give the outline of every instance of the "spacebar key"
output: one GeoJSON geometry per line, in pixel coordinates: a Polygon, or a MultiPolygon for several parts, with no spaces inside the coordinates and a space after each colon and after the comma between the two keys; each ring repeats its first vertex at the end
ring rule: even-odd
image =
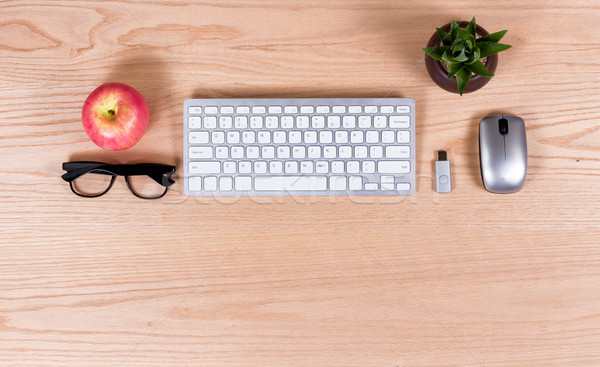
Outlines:
{"type": "Polygon", "coordinates": [[[327,180],[326,176],[255,176],[254,181],[255,190],[258,191],[323,191],[327,190],[327,180]]]}

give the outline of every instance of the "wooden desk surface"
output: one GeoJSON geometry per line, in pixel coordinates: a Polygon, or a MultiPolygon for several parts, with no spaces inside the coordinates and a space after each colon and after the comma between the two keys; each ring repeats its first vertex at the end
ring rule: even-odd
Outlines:
{"type": "Polygon", "coordinates": [[[253,0],[243,1],[6,1],[0,3],[0,132],[1,175],[0,226],[0,365],[281,366],[600,366],[600,80],[599,1],[368,1],[253,0]],[[182,177],[163,200],[148,202],[131,196],[121,178],[110,193],[99,199],[76,198],[60,178],[62,161],[88,159],[125,163],[147,161],[176,164],[182,172],[182,102],[187,97],[413,97],[417,106],[417,196],[397,199],[283,198],[222,200],[183,197],[182,177]],[[501,54],[497,74],[483,90],[462,97],[442,91],[427,77],[421,51],[435,27],[454,19],[470,19],[473,14],[488,31],[510,30],[504,41],[514,47],[501,54]],[[81,104],[94,88],[110,80],[134,85],[147,98],[151,111],[150,127],[138,146],[123,152],[106,152],[95,146],[82,131],[81,104]],[[487,194],[480,181],[477,141],[478,123],[483,116],[502,112],[521,116],[526,120],[529,149],[529,170],[524,190],[514,195],[487,194]],[[446,195],[431,193],[435,150],[446,149],[452,164],[455,191],[446,195]]]}

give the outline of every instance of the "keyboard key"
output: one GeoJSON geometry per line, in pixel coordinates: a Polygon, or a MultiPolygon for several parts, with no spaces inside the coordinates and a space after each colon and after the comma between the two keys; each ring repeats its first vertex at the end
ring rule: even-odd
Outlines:
{"type": "Polygon", "coordinates": [[[405,144],[410,142],[410,132],[408,131],[398,131],[397,134],[397,142],[400,143],[405,143],[405,144]]]}
{"type": "Polygon", "coordinates": [[[237,159],[242,158],[243,158],[244,152],[244,148],[241,146],[234,146],[230,148],[231,154],[231,158],[237,159]]]}
{"type": "Polygon", "coordinates": [[[200,191],[202,190],[202,186],[201,181],[202,183],[202,178],[200,177],[189,177],[188,184],[189,190],[194,191],[200,191]]]}
{"type": "Polygon", "coordinates": [[[358,161],[348,161],[346,164],[346,172],[350,173],[351,174],[355,174],[360,172],[360,165],[358,161]]]}
{"type": "Polygon", "coordinates": [[[223,173],[229,174],[233,174],[236,173],[237,169],[237,165],[235,162],[231,161],[228,161],[223,163],[223,173]]]}
{"type": "Polygon", "coordinates": [[[352,131],[350,134],[350,139],[351,143],[355,144],[359,144],[363,143],[364,139],[364,133],[361,131],[352,131]]]}
{"type": "Polygon", "coordinates": [[[269,113],[278,114],[282,112],[282,107],[280,106],[270,106],[269,105],[268,110],[269,113]]]}
{"type": "Polygon", "coordinates": [[[244,174],[248,174],[252,172],[252,163],[248,161],[240,161],[238,165],[238,172],[244,174]]]}
{"type": "Polygon", "coordinates": [[[381,106],[381,113],[387,113],[385,114],[394,113],[395,110],[393,106],[385,105],[387,106],[381,106]]]}
{"type": "Polygon", "coordinates": [[[248,146],[246,149],[246,158],[251,159],[255,159],[260,157],[260,150],[258,146],[248,146]]]}
{"type": "Polygon", "coordinates": [[[225,146],[220,146],[215,148],[215,157],[219,159],[227,159],[229,156],[229,148],[225,146]]]}
{"type": "Polygon", "coordinates": [[[354,129],[356,126],[356,117],[354,116],[344,116],[342,122],[343,120],[343,127],[347,129],[354,129]]]}
{"type": "Polygon", "coordinates": [[[372,124],[371,120],[371,116],[359,116],[358,123],[359,128],[363,129],[367,129],[371,128],[371,124],[372,124]]]}
{"type": "Polygon", "coordinates": [[[208,174],[213,174],[221,172],[220,167],[220,162],[189,162],[189,173],[208,174]]]}
{"type": "Polygon", "coordinates": [[[324,174],[329,172],[329,163],[326,161],[317,161],[315,164],[315,169],[316,173],[322,173],[324,174]]]}
{"type": "Polygon", "coordinates": [[[375,162],[373,161],[363,161],[362,164],[362,172],[370,174],[375,173],[375,162]]]}
{"type": "Polygon", "coordinates": [[[293,144],[297,144],[301,143],[302,137],[302,133],[299,131],[290,131],[288,135],[288,139],[289,143],[293,144]]]}
{"type": "Polygon", "coordinates": [[[369,154],[370,158],[376,158],[374,159],[383,158],[383,147],[381,146],[372,146],[371,145],[369,154]]]}
{"type": "Polygon", "coordinates": [[[188,120],[188,125],[190,129],[197,129],[201,128],[201,117],[197,116],[193,116],[195,117],[189,117],[188,120]]]}
{"type": "Polygon", "coordinates": [[[259,174],[263,174],[267,173],[267,162],[263,161],[258,161],[254,162],[254,172],[259,174]]]}
{"type": "Polygon", "coordinates": [[[306,147],[302,146],[294,146],[292,149],[292,157],[295,159],[304,159],[306,156],[306,147]]]}
{"type": "Polygon", "coordinates": [[[235,109],[231,106],[222,106],[220,109],[220,113],[223,114],[233,114],[234,110],[235,109]]]}
{"type": "Polygon", "coordinates": [[[309,121],[310,121],[308,116],[298,116],[296,119],[296,125],[298,129],[305,129],[309,128],[309,121]]]}
{"type": "Polygon", "coordinates": [[[346,111],[346,106],[333,106],[332,108],[332,112],[338,114],[347,112],[346,111]]]}
{"type": "Polygon", "coordinates": [[[223,116],[219,117],[219,127],[222,129],[228,129],[232,128],[232,117],[228,116],[223,116]]]}
{"type": "Polygon", "coordinates": [[[211,147],[189,147],[189,157],[195,159],[209,159],[213,157],[213,148],[211,147]]]}
{"type": "Polygon", "coordinates": [[[254,131],[244,131],[242,134],[242,142],[245,144],[254,144],[256,140],[256,135],[254,131]]]}
{"type": "Polygon", "coordinates": [[[410,156],[410,147],[408,146],[387,146],[386,149],[386,158],[409,158],[410,156]]]}
{"type": "Polygon", "coordinates": [[[376,106],[365,106],[364,108],[364,112],[367,113],[371,113],[371,114],[379,112],[378,111],[378,107],[376,106]]]}
{"type": "Polygon", "coordinates": [[[324,116],[313,116],[312,119],[312,128],[316,129],[320,129],[324,128],[325,124],[325,121],[324,116]]]}
{"type": "Polygon", "coordinates": [[[329,180],[330,190],[338,191],[342,191],[347,189],[346,181],[346,177],[344,176],[331,176],[329,180]]]}
{"type": "Polygon", "coordinates": [[[394,190],[394,176],[389,176],[385,175],[380,177],[381,189],[382,190],[394,190]]]}
{"type": "Polygon", "coordinates": [[[313,144],[317,143],[317,132],[315,131],[305,131],[304,134],[304,143],[307,144],[313,144]]]}
{"type": "Polygon", "coordinates": [[[269,165],[269,172],[273,174],[279,174],[283,172],[283,163],[280,161],[271,161],[269,165]]]}
{"type": "Polygon", "coordinates": [[[277,116],[267,116],[265,122],[265,127],[269,129],[274,129],[278,128],[279,121],[277,116]]]}
{"type": "Polygon", "coordinates": [[[323,191],[327,190],[327,180],[326,176],[255,176],[255,191],[323,191]]]}
{"type": "Polygon", "coordinates": [[[389,127],[392,128],[399,128],[406,129],[410,127],[410,116],[390,116],[389,119],[389,127]]]}
{"type": "Polygon", "coordinates": [[[313,173],[314,167],[314,163],[311,161],[302,161],[300,164],[300,172],[304,174],[308,174],[313,173]]]}
{"type": "Polygon", "coordinates": [[[275,131],[273,134],[273,142],[277,144],[285,144],[287,140],[287,136],[286,132],[282,131],[275,131]]]}
{"type": "Polygon", "coordinates": [[[248,191],[252,190],[252,181],[251,177],[245,176],[239,176],[235,178],[235,190],[238,191],[248,191]]]}
{"type": "Polygon", "coordinates": [[[213,131],[211,134],[211,142],[214,144],[220,144],[224,143],[225,139],[225,135],[224,132],[220,131],[213,131]]]}
{"type": "Polygon", "coordinates": [[[340,146],[338,152],[340,158],[351,158],[352,156],[352,147],[350,146],[340,146]]]}
{"type": "Polygon", "coordinates": [[[411,184],[409,183],[397,183],[396,186],[396,190],[401,191],[409,191],[411,188],[411,184]]]}
{"type": "Polygon", "coordinates": [[[395,139],[395,135],[393,131],[392,131],[387,130],[382,132],[382,139],[381,137],[382,142],[387,144],[394,143],[395,139]]]}
{"type": "Polygon", "coordinates": [[[346,131],[336,131],[335,136],[335,142],[339,144],[346,144],[348,141],[348,132],[346,131]]]}
{"type": "Polygon", "coordinates": [[[332,143],[333,139],[333,133],[330,131],[320,131],[319,134],[319,142],[322,144],[328,144],[332,143]]]}
{"type": "Polygon", "coordinates": [[[288,146],[281,146],[277,148],[277,157],[281,159],[286,159],[290,158],[290,147],[288,146]]]}
{"type": "Polygon", "coordinates": [[[368,150],[367,146],[358,146],[354,147],[354,157],[359,159],[363,159],[368,157],[368,150]]]}
{"type": "Polygon", "coordinates": [[[269,131],[259,131],[257,135],[258,137],[258,143],[261,144],[269,144],[271,140],[271,135],[269,131]]]}
{"type": "Polygon", "coordinates": [[[232,177],[220,177],[219,182],[219,189],[222,191],[231,191],[233,188],[233,181],[232,177]]]}
{"type": "Polygon", "coordinates": [[[331,162],[331,172],[336,174],[340,174],[345,172],[344,162],[342,161],[335,161],[331,162]]]}
{"type": "Polygon", "coordinates": [[[350,113],[357,114],[362,112],[362,108],[361,106],[357,106],[353,105],[348,107],[348,112],[350,113]]]}
{"type": "Polygon", "coordinates": [[[236,116],[234,120],[234,125],[236,129],[246,129],[248,126],[248,118],[245,116],[236,116]]]}
{"type": "Polygon", "coordinates": [[[406,174],[410,172],[410,161],[379,161],[377,165],[377,169],[379,173],[390,174],[406,174]]]}
{"type": "Polygon", "coordinates": [[[266,107],[264,106],[253,106],[252,109],[252,113],[262,114],[266,113],[266,107]]]}
{"type": "Polygon", "coordinates": [[[326,158],[336,158],[337,152],[337,150],[335,146],[325,146],[323,149],[323,157],[326,158]]]}
{"type": "Polygon", "coordinates": [[[217,122],[216,117],[212,116],[209,116],[204,118],[204,128],[207,129],[212,129],[216,128],[216,124],[217,122]]]}
{"type": "Polygon", "coordinates": [[[397,106],[396,111],[397,113],[401,113],[408,114],[410,113],[410,106],[397,106]]]}
{"type": "Polygon", "coordinates": [[[386,128],[387,126],[387,117],[385,116],[375,116],[374,119],[374,127],[378,129],[386,128]]]}
{"type": "Polygon", "coordinates": [[[321,158],[321,147],[319,146],[309,146],[308,149],[308,154],[307,152],[308,158],[314,159],[318,159],[321,158]]]}
{"type": "Polygon", "coordinates": [[[189,144],[205,144],[209,143],[209,133],[207,132],[190,132],[188,135],[188,140],[189,144]]]}
{"type": "Polygon", "coordinates": [[[377,191],[378,189],[378,184],[376,183],[367,183],[364,185],[364,189],[367,191],[377,191]]]}
{"type": "Polygon", "coordinates": [[[312,114],[314,111],[314,107],[312,106],[301,106],[300,108],[300,112],[303,113],[312,114]]]}
{"type": "Polygon", "coordinates": [[[255,129],[259,129],[263,128],[263,117],[261,116],[251,116],[250,119],[250,128],[255,129]]]}
{"type": "Polygon", "coordinates": [[[236,107],[236,113],[241,114],[246,114],[250,113],[250,107],[248,106],[240,106],[236,107]]]}
{"type": "Polygon", "coordinates": [[[207,191],[216,191],[217,189],[217,177],[211,176],[209,176],[204,178],[204,190],[207,191]]]}
{"type": "Polygon", "coordinates": [[[226,136],[228,145],[229,144],[238,144],[240,141],[240,133],[237,131],[228,131],[226,136]]]}
{"type": "Polygon", "coordinates": [[[348,182],[349,190],[353,190],[355,191],[362,190],[362,177],[360,176],[350,176],[348,182]]]}
{"type": "Polygon", "coordinates": [[[284,106],[284,113],[295,114],[298,112],[298,107],[296,106],[284,106]]]}
{"type": "Polygon", "coordinates": [[[370,144],[377,143],[379,142],[379,132],[377,131],[367,131],[366,134],[366,142],[370,144]]]}
{"type": "Polygon", "coordinates": [[[282,116],[281,119],[281,128],[288,129],[290,129],[294,127],[294,120],[293,116],[282,116]]]}
{"type": "Polygon", "coordinates": [[[215,106],[208,106],[203,110],[205,110],[205,114],[217,114],[218,110],[219,109],[215,106]]]}
{"type": "Polygon", "coordinates": [[[294,161],[286,161],[284,165],[284,167],[285,173],[294,174],[298,172],[298,162],[294,161]]]}
{"type": "Polygon", "coordinates": [[[191,114],[201,114],[202,112],[202,107],[196,106],[192,106],[188,107],[188,113],[191,114]]]}
{"type": "Polygon", "coordinates": [[[341,124],[340,126],[341,119],[340,116],[328,116],[327,121],[327,127],[330,129],[336,129],[340,128],[341,124]]]}
{"type": "Polygon", "coordinates": [[[325,106],[321,105],[316,107],[316,112],[318,113],[325,114],[330,113],[330,108],[329,106],[325,106]]]}
{"type": "Polygon", "coordinates": [[[274,158],[275,154],[275,148],[272,146],[263,146],[261,150],[261,154],[262,158],[266,159],[270,159],[274,158]]]}

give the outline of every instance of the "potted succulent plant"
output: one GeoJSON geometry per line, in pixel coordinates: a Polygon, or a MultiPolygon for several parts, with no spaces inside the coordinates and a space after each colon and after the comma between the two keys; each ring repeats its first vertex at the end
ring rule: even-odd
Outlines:
{"type": "Polygon", "coordinates": [[[498,61],[498,53],[507,49],[512,46],[499,43],[508,30],[505,30],[490,34],[483,28],[476,24],[475,17],[469,22],[458,22],[454,21],[440,28],[436,28],[436,32],[432,36],[428,43],[428,47],[422,49],[426,53],[425,60],[427,70],[431,78],[442,88],[451,92],[462,94],[474,91],[484,86],[494,74],[498,61]]]}

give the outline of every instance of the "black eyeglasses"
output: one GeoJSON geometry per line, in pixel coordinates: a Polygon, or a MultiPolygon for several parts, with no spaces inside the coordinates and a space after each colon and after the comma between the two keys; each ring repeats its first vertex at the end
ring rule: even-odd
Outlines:
{"type": "Polygon", "coordinates": [[[124,176],[127,186],[132,193],[136,196],[143,199],[157,199],[162,197],[166,194],[168,187],[176,182],[170,178],[175,172],[175,166],[160,164],[149,163],[133,164],[107,164],[99,162],[95,162],[77,161],[78,162],[64,162],[62,168],[68,172],[61,176],[63,180],[69,182],[70,188],[76,195],[84,197],[98,197],[103,195],[110,190],[117,176],[124,176]]]}

